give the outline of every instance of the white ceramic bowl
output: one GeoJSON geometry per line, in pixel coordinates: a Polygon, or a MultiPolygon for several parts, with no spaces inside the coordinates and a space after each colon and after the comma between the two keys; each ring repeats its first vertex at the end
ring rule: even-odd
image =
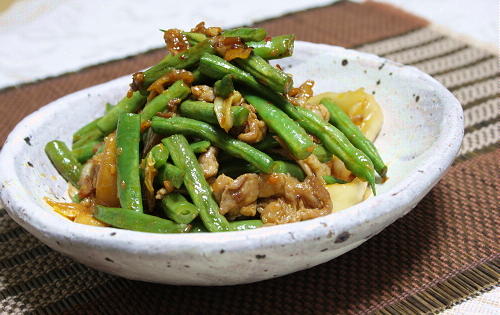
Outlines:
{"type": "Polygon", "coordinates": [[[343,211],[308,221],[241,232],[189,234],[179,235],[154,234],[75,224],[57,214],[42,201],[42,197],[65,196],[66,183],[60,178],[43,152],[44,145],[50,140],[59,139],[69,143],[71,134],[85,123],[102,114],[105,102],[115,102],[126,92],[130,77],[124,77],[68,95],[42,108],[24,119],[10,134],[0,155],[0,169],[1,197],[10,216],[23,227],[50,247],[96,269],[131,279],[172,284],[195,285],[229,285],[253,282],[287,274],[326,262],[356,247],[411,210],[437,182],[452,162],[458,152],[463,134],[463,113],[460,105],[450,92],[429,76],[412,67],[405,66],[368,54],[326,45],[297,42],[294,56],[278,62],[289,72],[293,73],[296,84],[310,78],[316,81],[315,93],[330,91],[338,92],[363,87],[370,93],[374,93],[384,112],[385,122],[376,144],[389,167],[389,181],[377,187],[379,195],[343,211]]]}

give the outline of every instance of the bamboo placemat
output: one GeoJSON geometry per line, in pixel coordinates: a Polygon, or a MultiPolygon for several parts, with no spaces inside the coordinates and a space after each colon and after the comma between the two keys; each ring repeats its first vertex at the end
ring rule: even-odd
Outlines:
{"type": "MultiPolygon", "coordinates": [[[[0,308],[3,312],[76,313],[246,313],[369,313],[378,311],[386,314],[435,312],[498,283],[498,247],[495,227],[499,226],[498,212],[500,184],[499,174],[500,104],[499,68],[497,56],[435,30],[424,20],[388,6],[372,2],[360,4],[344,2],[259,23],[274,34],[295,33],[299,39],[340,45],[378,54],[402,63],[411,64],[429,73],[442,82],[457,96],[464,108],[466,133],[459,158],[447,174],[413,211],[358,248],[328,263],[284,277],[253,284],[229,287],[182,287],[152,284],[126,280],[91,270],[53,251],[26,232],[0,210],[0,308]]],[[[19,120],[33,110],[68,93],[144,68],[160,59],[165,51],[155,50],[138,56],[101,65],[63,76],[0,91],[0,143],[19,120]]]]}

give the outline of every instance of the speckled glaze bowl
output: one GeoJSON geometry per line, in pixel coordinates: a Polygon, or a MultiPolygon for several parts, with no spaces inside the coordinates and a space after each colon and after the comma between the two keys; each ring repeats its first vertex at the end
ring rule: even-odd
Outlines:
{"type": "Polygon", "coordinates": [[[131,279],[171,284],[194,285],[229,285],[253,282],[284,275],[326,262],[358,246],[410,211],[436,183],[450,165],[458,152],[463,134],[463,113],[460,105],[450,92],[429,76],[412,67],[405,66],[368,54],[326,45],[297,42],[294,56],[278,62],[293,75],[297,84],[308,78],[316,81],[315,92],[354,90],[361,87],[374,94],[384,111],[385,122],[376,143],[382,156],[389,166],[388,181],[378,187],[378,195],[348,209],[309,221],[240,232],[188,234],[182,235],[154,234],[76,224],[60,216],[43,202],[42,197],[66,196],[66,183],[60,178],[43,152],[44,145],[55,138],[68,142],[73,132],[87,122],[103,113],[105,103],[118,101],[128,88],[129,76],[118,79],[68,95],[46,106],[27,117],[12,131],[0,155],[0,196],[10,216],[23,227],[51,248],[93,268],[131,279]]]}

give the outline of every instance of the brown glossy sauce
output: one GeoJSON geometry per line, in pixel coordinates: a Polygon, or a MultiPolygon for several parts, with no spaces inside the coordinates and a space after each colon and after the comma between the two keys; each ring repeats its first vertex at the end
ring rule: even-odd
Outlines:
{"type": "Polygon", "coordinates": [[[195,26],[195,28],[191,29],[191,32],[200,33],[210,37],[214,37],[220,35],[222,32],[222,28],[220,27],[205,27],[205,22],[202,21],[195,26]]]}
{"type": "Polygon", "coordinates": [[[165,90],[165,86],[167,86],[179,80],[183,80],[185,84],[190,85],[194,81],[194,77],[190,71],[174,69],[170,71],[151,84],[147,89],[150,93],[147,100],[150,100],[156,96],[160,94],[165,90]]]}
{"type": "Polygon", "coordinates": [[[225,60],[230,61],[237,58],[245,59],[249,57],[251,52],[252,52],[252,48],[246,46],[244,42],[238,37],[227,37],[219,36],[214,38],[213,46],[217,53],[225,59],[225,60]]]}
{"type": "Polygon", "coordinates": [[[166,45],[167,49],[172,55],[176,55],[185,51],[190,48],[190,45],[187,38],[182,32],[181,30],[177,29],[169,29],[164,32],[164,38],[166,45]]]}

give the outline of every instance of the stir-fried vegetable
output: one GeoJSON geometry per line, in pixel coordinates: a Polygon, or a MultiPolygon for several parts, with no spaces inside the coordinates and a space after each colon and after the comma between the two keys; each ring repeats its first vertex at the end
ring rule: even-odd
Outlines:
{"type": "Polygon", "coordinates": [[[171,193],[162,198],[162,208],[166,216],[175,222],[183,224],[187,224],[194,220],[198,216],[199,212],[198,208],[188,201],[182,194],[178,193],[171,193]]]}
{"type": "Polygon", "coordinates": [[[208,27],[202,22],[189,31],[173,29],[163,31],[168,53],[159,63],[142,72],[134,73],[128,93],[115,105],[103,104],[103,114],[73,133],[71,151],[62,141],[54,140],[46,145],[45,152],[61,176],[71,184],[72,203],[57,202],[47,199],[47,203],[58,213],[77,223],[154,233],[219,232],[255,229],[263,226],[301,221],[325,215],[359,202],[375,191],[375,170],[382,178],[387,172],[387,167],[372,142],[380,129],[382,113],[372,95],[367,96],[362,89],[344,94],[328,93],[313,97],[314,82],[309,80],[294,89],[292,76],[267,60],[292,56],[295,37],[291,35],[268,37],[265,29],[245,27],[225,30],[218,27],[208,27]],[[370,123],[374,116],[378,124],[370,123]],[[364,116],[365,107],[371,112],[364,116]]]}
{"type": "Polygon", "coordinates": [[[314,143],[303,128],[282,111],[264,99],[258,96],[248,93],[244,94],[246,100],[256,108],[257,112],[270,128],[273,131],[284,141],[292,154],[298,159],[305,159],[314,151],[314,143]]]}
{"type": "Polygon", "coordinates": [[[189,225],[175,223],[171,221],[154,216],[133,211],[135,209],[110,208],[101,206],[97,206],[94,216],[99,220],[112,226],[135,231],[158,233],[177,233],[188,232],[190,228],[189,225]]]}
{"type": "Polygon", "coordinates": [[[380,176],[386,176],[387,168],[374,145],[362,133],[358,127],[354,124],[346,113],[328,98],[324,98],[321,102],[328,110],[330,114],[330,122],[336,126],[349,140],[353,145],[365,153],[373,163],[376,170],[380,176]]]}
{"type": "Polygon", "coordinates": [[[124,113],[119,117],[116,134],[117,158],[117,178],[118,194],[121,206],[126,209],[131,209],[138,212],[143,212],[141,188],[139,170],[139,152],[140,130],[140,115],[124,113]]]}
{"type": "Polygon", "coordinates": [[[133,113],[143,106],[146,101],[146,97],[145,97],[138,92],[134,92],[130,97],[126,96],[116,105],[109,111],[97,122],[97,126],[103,135],[106,135],[110,133],[115,130],[120,116],[123,113],[133,113]]]}
{"type": "MultiPolygon", "coordinates": [[[[182,102],[180,106],[180,114],[186,117],[195,119],[206,122],[212,124],[218,124],[218,120],[214,108],[216,104],[202,101],[185,100],[187,101],[182,102]]],[[[248,109],[241,106],[230,106],[231,117],[233,124],[233,126],[240,127],[246,123],[249,113],[248,109]]]]}
{"type": "Polygon", "coordinates": [[[161,94],[157,96],[151,101],[146,104],[141,113],[141,121],[145,121],[151,119],[156,113],[163,112],[167,107],[170,101],[174,99],[182,100],[187,97],[190,91],[186,84],[182,81],[177,81],[161,94]]]}
{"type": "Polygon", "coordinates": [[[105,139],[104,150],[96,159],[97,164],[98,162],[98,169],[97,173],[95,197],[96,203],[102,205],[112,207],[117,207],[121,204],[118,198],[117,171],[117,153],[116,138],[115,134],[111,134],[105,139]]]}
{"type": "Polygon", "coordinates": [[[48,143],[45,147],[45,152],[57,170],[66,181],[70,182],[73,186],[78,187],[78,183],[82,169],[82,166],[75,158],[65,144],[61,141],[54,140],[48,143]]]}
{"type": "Polygon", "coordinates": [[[185,171],[184,184],[193,202],[199,209],[201,219],[207,229],[212,232],[230,231],[229,225],[225,217],[220,214],[218,205],[212,196],[211,190],[203,175],[203,173],[185,137],[181,135],[173,135],[166,139],[165,142],[171,153],[172,159],[177,166],[185,171]]]}
{"type": "Polygon", "coordinates": [[[246,160],[263,172],[269,173],[272,167],[273,159],[266,154],[258,150],[246,143],[231,137],[222,131],[206,123],[187,118],[179,117],[174,117],[167,119],[159,117],[154,117],[151,125],[154,131],[161,134],[168,135],[182,134],[186,136],[194,136],[203,138],[237,158],[241,158],[246,160]]]}

